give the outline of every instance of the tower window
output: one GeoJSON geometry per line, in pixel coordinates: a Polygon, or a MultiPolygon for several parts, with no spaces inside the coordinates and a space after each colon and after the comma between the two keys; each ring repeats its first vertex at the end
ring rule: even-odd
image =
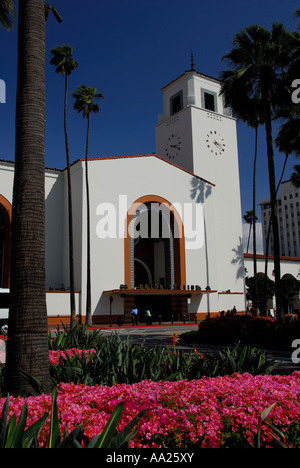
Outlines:
{"type": "Polygon", "coordinates": [[[176,94],[170,98],[170,114],[173,115],[183,109],[183,95],[181,90],[180,92],[176,94]]]}
{"type": "Polygon", "coordinates": [[[208,110],[215,112],[217,112],[217,104],[216,93],[203,89],[201,89],[202,105],[202,107],[208,110]]]}

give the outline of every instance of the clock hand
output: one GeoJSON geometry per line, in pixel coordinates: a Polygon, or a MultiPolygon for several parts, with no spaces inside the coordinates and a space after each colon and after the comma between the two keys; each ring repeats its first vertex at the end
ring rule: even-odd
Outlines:
{"type": "Polygon", "coordinates": [[[220,150],[224,151],[223,147],[221,146],[222,145],[217,142],[215,140],[214,143],[217,147],[219,147],[220,150]]]}

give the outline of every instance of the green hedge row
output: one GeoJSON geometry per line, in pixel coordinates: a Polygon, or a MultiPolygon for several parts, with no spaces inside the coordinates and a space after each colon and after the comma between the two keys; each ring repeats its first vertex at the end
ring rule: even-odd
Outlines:
{"type": "Polygon", "coordinates": [[[243,345],[251,345],[267,349],[290,350],[293,340],[300,339],[300,320],[292,319],[287,319],[284,323],[280,323],[273,319],[261,317],[239,316],[234,317],[214,318],[207,319],[199,323],[198,331],[191,334],[187,333],[182,337],[185,342],[204,344],[221,345],[233,345],[238,341],[243,345]]]}

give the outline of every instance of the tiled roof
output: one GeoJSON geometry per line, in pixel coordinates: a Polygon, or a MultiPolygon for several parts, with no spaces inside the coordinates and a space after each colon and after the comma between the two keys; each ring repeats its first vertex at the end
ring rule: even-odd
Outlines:
{"type": "MultiPolygon", "coordinates": [[[[138,158],[142,158],[153,157],[158,159],[182,171],[207,183],[213,186],[215,186],[215,184],[189,171],[171,162],[166,160],[160,156],[157,155],[153,153],[151,154],[127,155],[119,156],[102,157],[94,158],[88,158],[88,161],[95,161],[112,160],[127,159],[138,158]]],[[[75,164],[79,161],[86,161],[84,160],[86,159],[82,158],[72,163],[75,164]]]]}

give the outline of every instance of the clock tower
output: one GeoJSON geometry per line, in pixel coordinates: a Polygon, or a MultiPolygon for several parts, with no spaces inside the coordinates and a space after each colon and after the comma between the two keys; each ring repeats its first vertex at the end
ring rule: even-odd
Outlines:
{"type": "MultiPolygon", "coordinates": [[[[168,85],[162,88],[163,98],[163,114],[158,115],[158,124],[156,128],[156,154],[195,174],[211,181],[217,181],[221,169],[230,165],[230,173],[237,168],[238,159],[237,154],[236,121],[232,118],[230,109],[224,106],[223,97],[219,95],[221,87],[221,81],[192,70],[186,72],[168,85]]],[[[220,177],[224,177],[223,171],[220,177]]]]}
{"type": "Polygon", "coordinates": [[[193,68],[162,88],[163,100],[163,114],[158,115],[158,123],[156,127],[156,154],[215,185],[211,190],[197,194],[197,182],[191,176],[191,201],[200,201],[203,205],[206,221],[210,234],[210,243],[215,238],[215,246],[214,250],[220,263],[218,267],[219,285],[226,291],[236,289],[243,290],[241,283],[237,289],[236,277],[244,279],[242,232],[242,221],[240,197],[240,191],[236,121],[232,116],[230,109],[225,107],[223,97],[220,93],[222,83],[216,79],[197,72],[193,68]],[[204,200],[209,196],[213,199],[213,214],[209,212],[204,200]],[[228,265],[235,265],[235,272],[230,274],[233,280],[229,282],[228,265]]]}

